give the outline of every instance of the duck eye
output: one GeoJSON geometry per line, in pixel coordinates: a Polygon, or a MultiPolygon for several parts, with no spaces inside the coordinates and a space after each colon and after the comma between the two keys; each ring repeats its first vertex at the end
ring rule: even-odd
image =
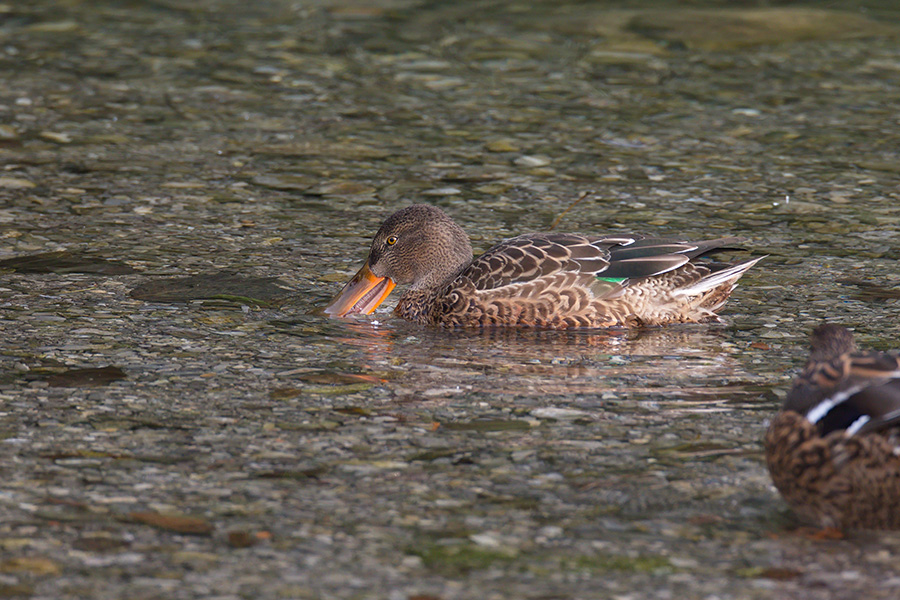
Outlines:
{"type": "Polygon", "coordinates": [[[398,237],[395,235],[391,235],[393,236],[388,237],[386,241],[387,245],[391,246],[395,244],[398,240],[398,237]]]}

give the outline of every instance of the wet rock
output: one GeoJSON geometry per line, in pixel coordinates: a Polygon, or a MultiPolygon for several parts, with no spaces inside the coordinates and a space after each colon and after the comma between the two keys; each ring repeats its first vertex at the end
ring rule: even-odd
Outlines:
{"type": "Polygon", "coordinates": [[[60,144],[67,144],[72,142],[72,138],[70,134],[58,132],[45,131],[38,133],[40,137],[49,141],[60,144]]]}
{"type": "Polygon", "coordinates": [[[88,145],[126,144],[134,140],[127,136],[119,134],[99,134],[87,136],[81,139],[81,143],[88,145]]]}
{"type": "Polygon", "coordinates": [[[46,381],[50,386],[57,387],[94,387],[107,385],[111,382],[127,378],[127,376],[121,368],[109,365],[104,367],[79,369],[68,371],[50,376],[46,381]]]}
{"type": "Polygon", "coordinates": [[[10,125],[0,124],[0,141],[10,141],[18,139],[19,135],[16,129],[10,125]]]}
{"type": "Polygon", "coordinates": [[[629,24],[632,30],[653,38],[684,44],[688,47],[709,50],[731,50],[742,47],[766,44],[782,44],[806,40],[843,39],[884,35],[898,35],[900,28],[883,22],[877,22],[855,13],[796,7],[779,8],[648,11],[635,15],[629,24]]]}
{"type": "Polygon", "coordinates": [[[502,420],[484,419],[464,422],[443,423],[441,428],[453,431],[478,431],[482,432],[499,431],[522,430],[530,429],[532,425],[528,421],[520,420],[502,420]]]}
{"type": "Polygon", "coordinates": [[[483,194],[496,195],[502,194],[506,192],[511,188],[513,184],[501,182],[495,182],[493,183],[485,184],[474,187],[474,190],[483,194]]]}
{"type": "Polygon", "coordinates": [[[232,531],[227,534],[228,544],[234,548],[248,548],[258,544],[260,540],[253,533],[245,531],[232,531]]]}
{"type": "Polygon", "coordinates": [[[352,383],[341,385],[308,385],[303,387],[302,391],[309,394],[330,395],[344,395],[358,393],[372,388],[374,384],[370,383],[352,383]]]}
{"type": "Polygon", "coordinates": [[[279,389],[274,389],[269,392],[269,397],[274,400],[289,400],[300,396],[303,392],[303,388],[277,388],[279,389]]]}
{"type": "Polygon", "coordinates": [[[28,189],[35,188],[36,184],[28,180],[23,178],[3,176],[4,177],[0,177],[0,188],[13,189],[28,189]]]}
{"type": "Polygon", "coordinates": [[[369,185],[352,181],[332,181],[312,187],[306,190],[304,194],[316,196],[342,196],[365,195],[371,194],[375,192],[375,188],[369,185]]]}
{"type": "Polygon", "coordinates": [[[532,410],[531,413],[534,417],[541,419],[568,420],[590,418],[590,414],[585,411],[575,409],[556,407],[546,407],[532,410]]]}
{"type": "Polygon", "coordinates": [[[296,375],[297,379],[306,383],[319,384],[335,384],[378,383],[382,381],[378,378],[370,375],[346,373],[327,371],[314,371],[296,375]]]}
{"type": "Polygon", "coordinates": [[[458,195],[462,193],[460,189],[453,187],[444,187],[440,188],[435,188],[421,191],[420,194],[424,196],[447,196],[458,195]]]}
{"type": "MultiPolygon", "coordinates": [[[[836,280],[839,283],[846,285],[851,285],[859,287],[859,291],[854,297],[865,302],[882,302],[890,300],[900,299],[900,288],[896,287],[888,287],[875,282],[867,281],[854,277],[843,277],[836,280]]],[[[888,284],[895,282],[884,282],[888,284]]]]}
{"type": "Polygon", "coordinates": [[[162,279],[149,282],[136,287],[130,293],[132,298],[150,302],[185,302],[204,299],[218,299],[236,303],[265,306],[281,301],[290,296],[292,290],[277,278],[271,277],[246,277],[230,271],[222,271],[217,273],[203,274],[181,278],[162,279]]]}
{"type": "Polygon", "coordinates": [[[210,535],[214,530],[214,526],[206,520],[201,518],[181,515],[170,515],[153,512],[132,512],[128,514],[129,519],[137,523],[148,525],[170,532],[192,535],[210,535]]]}
{"type": "Polygon", "coordinates": [[[74,548],[88,552],[102,553],[120,551],[121,549],[130,545],[128,541],[107,533],[95,533],[97,534],[88,535],[81,537],[72,544],[74,548]]]}
{"type": "Polygon", "coordinates": [[[68,33],[77,31],[81,28],[77,22],[69,20],[65,20],[63,21],[49,21],[32,24],[26,27],[27,31],[35,33],[49,33],[53,34],[68,33]]]}
{"type": "Polygon", "coordinates": [[[891,173],[900,173],[900,164],[894,161],[886,161],[875,159],[864,159],[858,162],[859,167],[870,170],[891,173]]]}
{"type": "Polygon", "coordinates": [[[75,251],[55,251],[0,260],[0,269],[9,269],[23,273],[88,273],[106,275],[121,275],[135,273],[134,269],[126,264],[116,260],[103,258],[92,253],[75,251]]]}
{"type": "Polygon", "coordinates": [[[257,185],[274,189],[285,190],[305,190],[313,186],[315,182],[313,178],[304,175],[288,174],[278,174],[276,175],[260,175],[252,178],[252,182],[257,185]]]}
{"type": "Polygon", "coordinates": [[[356,144],[347,142],[341,143],[329,143],[305,142],[297,144],[287,144],[263,145],[253,148],[254,154],[265,155],[288,156],[317,156],[335,158],[347,160],[360,160],[384,158],[390,155],[389,151],[362,144],[356,144]]]}
{"type": "Polygon", "coordinates": [[[505,139],[497,139],[489,142],[485,144],[485,148],[489,151],[498,153],[511,152],[519,152],[519,147],[513,140],[505,139]]]}
{"type": "Polygon", "coordinates": [[[533,156],[525,155],[527,156],[522,156],[514,160],[514,163],[519,166],[532,168],[537,167],[543,167],[548,165],[552,162],[547,156],[533,156]]]}
{"type": "Polygon", "coordinates": [[[60,565],[55,561],[48,558],[36,556],[25,557],[10,558],[0,561],[0,573],[15,574],[23,573],[38,576],[52,576],[59,575],[62,570],[60,565]]]}
{"type": "Polygon", "coordinates": [[[10,583],[0,582],[0,598],[27,598],[33,596],[34,592],[34,588],[31,584],[17,583],[10,583]]]}

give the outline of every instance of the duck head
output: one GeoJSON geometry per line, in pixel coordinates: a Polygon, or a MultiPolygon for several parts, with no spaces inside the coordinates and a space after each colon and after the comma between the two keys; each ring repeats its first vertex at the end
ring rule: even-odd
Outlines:
{"type": "Polygon", "coordinates": [[[811,334],[810,348],[811,352],[810,360],[818,361],[833,360],[846,353],[852,352],[856,350],[853,334],[847,329],[839,325],[826,323],[816,327],[811,334]]]}
{"type": "Polygon", "coordinates": [[[414,204],[393,214],[384,222],[375,236],[365,264],[324,309],[325,314],[339,317],[355,313],[370,314],[386,299],[396,285],[410,285],[410,290],[426,290],[435,289],[458,273],[460,269],[472,260],[472,249],[467,235],[448,215],[438,208],[421,204],[414,204]]]}

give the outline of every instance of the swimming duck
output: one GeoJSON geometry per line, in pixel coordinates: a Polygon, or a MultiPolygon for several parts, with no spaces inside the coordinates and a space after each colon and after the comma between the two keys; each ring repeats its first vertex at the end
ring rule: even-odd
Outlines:
{"type": "Polygon", "coordinates": [[[782,409],[772,421],[765,437],[766,460],[775,486],[795,512],[803,519],[824,528],[896,529],[900,527],[900,434],[900,354],[856,350],[851,332],[838,325],[824,324],[812,331],[810,358],[785,400],[782,409]]]}
{"type": "Polygon", "coordinates": [[[490,326],[521,326],[559,329],[622,327],[717,320],[716,312],[726,301],[740,277],[763,256],[734,264],[699,260],[717,251],[734,249],[740,238],[725,238],[694,242],[629,235],[596,236],[560,233],[534,233],[506,239],[475,259],[467,234],[443,211],[431,205],[414,204],[391,215],[375,235],[366,263],[324,310],[327,315],[338,317],[354,313],[369,314],[386,299],[397,283],[410,285],[394,309],[397,316],[425,325],[477,327],[490,326]]]}

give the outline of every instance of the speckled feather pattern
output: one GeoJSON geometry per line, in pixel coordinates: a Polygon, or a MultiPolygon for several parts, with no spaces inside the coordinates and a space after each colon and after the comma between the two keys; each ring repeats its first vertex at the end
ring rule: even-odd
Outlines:
{"type": "Polygon", "coordinates": [[[900,357],[893,353],[856,351],[849,330],[829,323],[814,330],[810,359],[785,400],[782,410],[773,418],[765,437],[766,462],[775,486],[795,512],[804,520],[823,527],[881,529],[900,528],[900,406],[900,357]]]}
{"type": "Polygon", "coordinates": [[[628,250],[640,237],[589,237],[572,234],[530,234],[507,240],[476,259],[447,284],[435,291],[407,292],[398,304],[395,312],[403,318],[423,324],[447,326],[472,326],[513,325],[562,329],[649,325],[712,320],[717,318],[714,312],[725,302],[745,268],[713,288],[691,296],[678,295],[678,291],[697,283],[712,273],[712,268],[703,262],[692,262],[686,252],[695,247],[687,243],[642,241],[650,258],[640,256],[620,260],[631,260],[635,268],[660,270],[676,267],[664,273],[630,280],[624,284],[600,279],[616,264],[618,252],[628,250]],[[658,244],[665,244],[659,255],[651,255],[658,244]]]}
{"type": "Polygon", "coordinates": [[[795,411],[784,411],[774,418],[766,434],[765,445],[767,464],[775,486],[801,520],[823,527],[881,529],[900,529],[900,459],[895,452],[897,440],[888,433],[880,432],[847,437],[843,431],[834,431],[822,438],[816,426],[795,411]]]}

